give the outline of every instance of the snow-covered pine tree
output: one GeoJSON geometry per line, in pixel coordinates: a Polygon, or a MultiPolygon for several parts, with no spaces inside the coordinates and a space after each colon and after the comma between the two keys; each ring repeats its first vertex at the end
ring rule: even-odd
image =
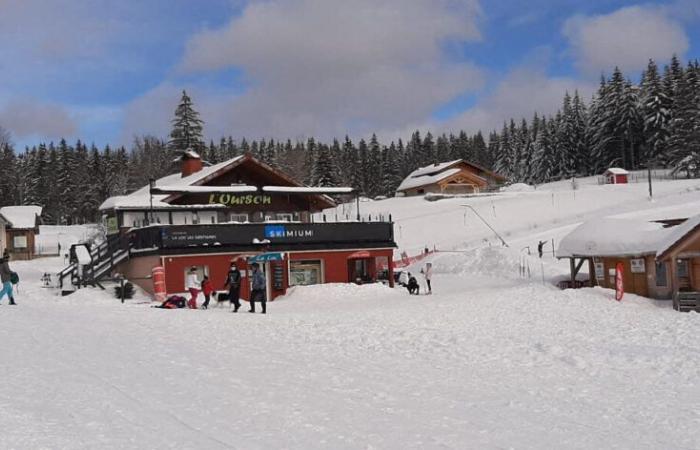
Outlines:
{"type": "Polygon", "coordinates": [[[440,162],[438,160],[432,133],[427,132],[420,147],[419,160],[419,166],[425,166],[436,163],[440,162]]]}
{"type": "Polygon", "coordinates": [[[316,142],[314,138],[310,136],[307,140],[304,157],[304,168],[303,166],[304,174],[303,178],[306,185],[314,185],[313,174],[313,170],[317,156],[317,152],[318,150],[316,142]]]}
{"type": "Polygon", "coordinates": [[[13,148],[8,138],[0,144],[0,206],[16,205],[19,201],[18,188],[18,179],[19,169],[17,159],[13,148]]]}
{"type": "Polygon", "coordinates": [[[370,140],[368,151],[368,157],[367,166],[363,169],[367,175],[366,180],[366,191],[370,197],[380,196],[382,175],[381,171],[382,167],[382,149],[377,137],[374,133],[370,140]]]}
{"type": "Polygon", "coordinates": [[[329,147],[324,144],[317,145],[317,150],[315,153],[315,160],[312,171],[311,178],[311,185],[318,187],[332,187],[337,186],[337,181],[335,177],[336,170],[333,163],[329,147]]]}
{"type": "Polygon", "coordinates": [[[446,135],[442,134],[441,136],[438,136],[435,147],[436,154],[435,159],[436,162],[446,162],[452,160],[452,153],[450,150],[450,146],[449,141],[446,135]]]}
{"type": "Polygon", "coordinates": [[[676,92],[676,103],[673,118],[670,129],[670,136],[668,142],[668,157],[674,173],[684,173],[689,177],[696,177],[700,174],[700,83],[695,70],[691,68],[684,71],[677,83],[676,92]]]}
{"type": "Polygon", "coordinates": [[[361,193],[366,196],[370,196],[369,189],[369,176],[368,169],[370,162],[369,149],[364,139],[361,139],[358,144],[358,170],[359,188],[361,193]]]}
{"type": "Polygon", "coordinates": [[[480,130],[470,141],[471,153],[472,154],[471,158],[475,163],[487,168],[493,168],[494,163],[490,153],[488,150],[487,145],[480,130]]]}
{"type": "Polygon", "coordinates": [[[660,164],[669,136],[670,108],[670,100],[664,87],[655,62],[650,59],[647,67],[642,77],[641,95],[644,141],[645,145],[643,157],[646,162],[654,166],[660,164]]]}
{"type": "Polygon", "coordinates": [[[201,152],[204,146],[203,135],[203,122],[199,117],[199,113],[195,110],[191,99],[183,89],[180,103],[176,108],[172,122],[172,129],[170,134],[169,147],[175,152],[183,152],[189,148],[197,152],[201,152]]]}
{"type": "Polygon", "coordinates": [[[402,180],[400,173],[400,157],[397,153],[397,149],[393,141],[392,141],[389,147],[383,149],[382,160],[382,173],[381,194],[390,197],[394,196],[397,188],[402,180]]]}
{"type": "Polygon", "coordinates": [[[558,126],[555,120],[551,117],[548,119],[542,119],[539,132],[534,147],[534,151],[535,155],[533,161],[535,168],[533,180],[538,183],[545,183],[557,179],[560,175],[557,169],[559,165],[557,158],[557,151],[555,145],[555,138],[558,126]]]}

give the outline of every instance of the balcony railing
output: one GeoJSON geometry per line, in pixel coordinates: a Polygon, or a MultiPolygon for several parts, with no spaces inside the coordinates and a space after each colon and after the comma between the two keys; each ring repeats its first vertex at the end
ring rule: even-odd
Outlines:
{"type": "Polygon", "coordinates": [[[269,223],[190,225],[158,225],[131,230],[129,239],[133,250],[201,248],[222,247],[233,247],[243,249],[296,247],[311,246],[315,247],[339,245],[345,247],[357,246],[361,248],[375,247],[395,247],[392,222],[322,222],[320,223],[269,223]]]}

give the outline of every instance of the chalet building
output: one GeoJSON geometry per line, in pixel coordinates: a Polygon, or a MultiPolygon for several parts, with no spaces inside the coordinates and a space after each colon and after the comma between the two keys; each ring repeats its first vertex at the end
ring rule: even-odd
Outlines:
{"type": "Polygon", "coordinates": [[[493,172],[465,160],[456,160],[448,162],[430,165],[413,171],[397,188],[397,194],[408,196],[422,195],[427,193],[462,194],[477,193],[502,184],[506,182],[506,178],[493,172]]]}
{"type": "Polygon", "coordinates": [[[627,170],[620,168],[609,168],[604,172],[603,176],[606,184],[628,184],[628,179],[629,173],[627,170]]]}
{"type": "Polygon", "coordinates": [[[2,239],[0,239],[0,250],[9,254],[11,259],[18,260],[27,260],[35,258],[35,235],[39,233],[39,227],[41,219],[42,208],[38,206],[29,205],[31,206],[9,206],[0,208],[0,231],[2,231],[2,239]]]}
{"type": "MultiPolygon", "coordinates": [[[[337,205],[333,197],[353,195],[352,188],[313,188],[305,186],[248,154],[206,167],[195,152],[187,152],[180,158],[181,172],[157,180],[129,195],[108,198],[101,206],[102,218],[109,235],[106,243],[92,251],[95,264],[86,272],[97,279],[115,270],[150,293],[154,291],[153,282],[148,277],[154,267],[164,267],[166,293],[185,292],[185,275],[189,268],[196,267],[201,275],[207,274],[216,289],[222,290],[231,261],[235,260],[245,276],[251,262],[259,262],[266,273],[268,298],[272,299],[284,293],[289,286],[337,282],[376,282],[381,268],[388,267],[391,273],[393,250],[395,246],[392,222],[326,221],[323,216],[314,223],[314,214],[337,205]]],[[[243,283],[241,296],[248,299],[249,283],[243,283]]],[[[62,278],[77,272],[70,269],[59,274],[62,278]]],[[[390,272],[387,280],[394,281],[390,272]]]]}
{"type": "Polygon", "coordinates": [[[624,291],[642,296],[658,299],[673,299],[675,309],[685,310],[694,309],[700,311],[700,215],[688,219],[651,222],[623,219],[600,219],[582,224],[562,240],[556,254],[557,258],[569,258],[571,268],[571,286],[582,284],[614,289],[617,263],[622,263],[624,291]],[[581,283],[576,278],[582,266],[588,264],[589,279],[581,283]]]}

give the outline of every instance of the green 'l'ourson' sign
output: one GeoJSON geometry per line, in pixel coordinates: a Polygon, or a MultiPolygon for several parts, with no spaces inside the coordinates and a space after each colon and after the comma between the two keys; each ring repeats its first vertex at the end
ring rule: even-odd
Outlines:
{"type": "Polygon", "coordinates": [[[214,193],[209,195],[209,204],[236,205],[272,205],[272,197],[268,195],[241,194],[219,193],[214,193]]]}

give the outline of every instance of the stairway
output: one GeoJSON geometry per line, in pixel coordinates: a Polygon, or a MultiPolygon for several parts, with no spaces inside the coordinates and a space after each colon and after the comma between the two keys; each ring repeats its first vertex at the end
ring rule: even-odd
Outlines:
{"type": "Polygon", "coordinates": [[[700,312],[700,292],[677,292],[674,297],[674,309],[675,309],[681,312],[686,312],[693,311],[700,312]]]}
{"type": "Polygon", "coordinates": [[[72,285],[78,288],[90,286],[104,288],[100,283],[105,277],[111,274],[117,264],[129,259],[131,252],[131,248],[128,235],[123,236],[119,235],[113,235],[90,251],[91,263],[81,266],[75,261],[58,273],[59,286],[65,294],[72,293],[72,290],[63,290],[65,282],[64,280],[69,279],[72,285]]]}

